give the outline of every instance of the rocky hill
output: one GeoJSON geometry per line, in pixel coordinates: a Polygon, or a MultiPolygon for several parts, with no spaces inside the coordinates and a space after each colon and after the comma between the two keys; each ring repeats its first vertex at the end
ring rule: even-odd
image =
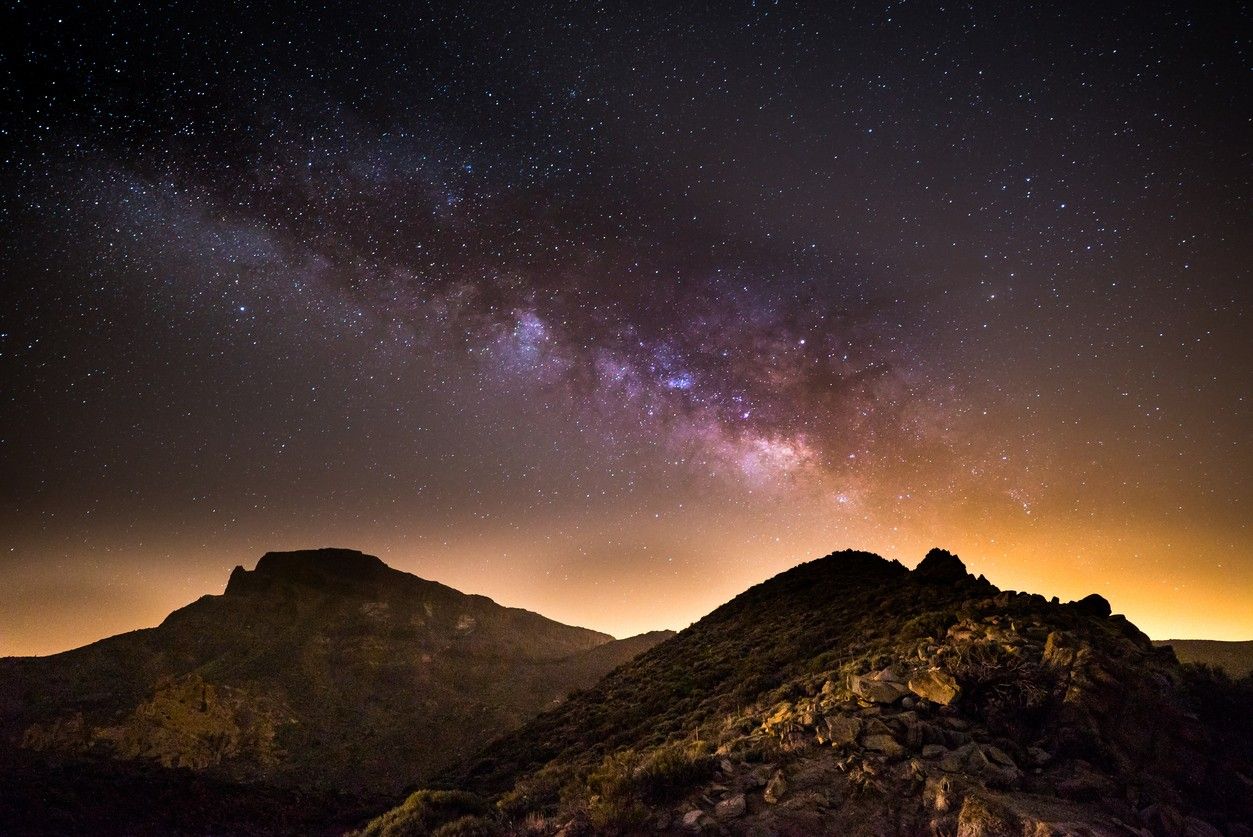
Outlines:
{"type": "Polygon", "coordinates": [[[914,571],[866,552],[840,552],[795,568],[741,594],[686,630],[622,666],[593,686],[486,747],[468,771],[456,771],[369,824],[368,835],[708,833],[768,835],[1249,835],[1253,812],[1253,685],[1180,665],[1169,649],[1159,649],[1097,594],[1071,604],[996,588],[945,551],[933,550],[914,571]]]}
{"type": "Polygon", "coordinates": [[[1170,646],[1180,662],[1201,664],[1223,669],[1232,678],[1246,677],[1253,673],[1253,641],[1177,640],[1154,641],[1155,646],[1170,646]]]}
{"type": "Polygon", "coordinates": [[[128,760],[204,773],[233,787],[243,783],[367,794],[398,791],[461,765],[475,750],[668,636],[662,633],[621,641],[594,631],[569,626],[392,569],[377,558],[349,550],[327,549],[265,554],[252,571],[235,568],[223,595],[207,596],[171,614],[159,627],[132,632],[51,657],[0,659],[0,743],[24,752],[27,777],[43,770],[28,758],[40,753],[56,762],[50,775],[64,775],[64,756],[128,760]]]}

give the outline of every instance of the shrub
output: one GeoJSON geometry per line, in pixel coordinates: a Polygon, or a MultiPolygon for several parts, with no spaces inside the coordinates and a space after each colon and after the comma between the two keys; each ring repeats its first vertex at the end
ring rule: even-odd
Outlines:
{"type": "Polygon", "coordinates": [[[672,741],[643,753],[625,749],[607,757],[588,775],[582,792],[586,793],[588,814],[593,826],[602,831],[629,830],[641,827],[649,816],[646,804],[666,802],[683,795],[693,786],[709,778],[714,772],[714,761],[709,744],[698,740],[672,741]]]}
{"type": "Polygon", "coordinates": [[[516,818],[524,816],[530,812],[550,808],[559,801],[561,790],[569,781],[572,771],[569,766],[561,767],[549,764],[522,779],[499,799],[497,806],[505,815],[516,818]]]}
{"type": "Polygon", "coordinates": [[[1023,731],[1039,721],[1052,698],[1057,685],[1056,680],[1035,661],[1016,654],[996,642],[975,642],[954,646],[946,658],[945,664],[963,690],[962,702],[996,732],[1023,731]]]}
{"type": "Polygon", "coordinates": [[[929,611],[907,621],[900,629],[899,637],[903,640],[915,640],[929,637],[936,639],[942,638],[951,626],[957,622],[957,613],[950,611],[929,611]]]}
{"type": "Polygon", "coordinates": [[[665,802],[680,796],[693,786],[709,778],[715,769],[710,746],[699,739],[667,743],[651,751],[636,770],[634,780],[642,796],[649,802],[665,802]]]}
{"type": "Polygon", "coordinates": [[[501,832],[490,820],[476,816],[464,816],[443,825],[432,832],[432,837],[490,837],[501,832]]]}
{"type": "Polygon", "coordinates": [[[477,817],[487,812],[487,806],[477,795],[460,791],[446,791],[420,790],[410,795],[403,804],[368,823],[361,833],[365,837],[427,837],[443,824],[470,817],[477,817]]]}

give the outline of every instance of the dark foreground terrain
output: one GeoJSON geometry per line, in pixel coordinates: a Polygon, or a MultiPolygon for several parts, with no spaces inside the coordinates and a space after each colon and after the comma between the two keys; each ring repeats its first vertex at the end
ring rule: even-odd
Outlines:
{"type": "Polygon", "coordinates": [[[294,553],[234,574],[225,596],[201,599],[150,633],[138,632],[44,660],[3,660],[4,794],[0,794],[0,833],[245,834],[499,835],[684,834],[831,835],[1146,835],[1178,837],[1253,835],[1253,682],[1207,666],[1183,666],[1169,647],[1159,648],[1097,595],[1070,604],[998,589],[943,550],[933,550],[914,571],[866,552],[840,552],[794,568],[741,594],[675,637],[651,636],[618,642],[397,573],[359,553],[294,553]]]}

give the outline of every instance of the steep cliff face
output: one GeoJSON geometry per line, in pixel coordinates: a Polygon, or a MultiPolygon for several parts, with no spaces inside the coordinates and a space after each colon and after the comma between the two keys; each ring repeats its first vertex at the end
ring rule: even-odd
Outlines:
{"type": "Polygon", "coordinates": [[[375,557],[346,549],[265,554],[252,572],[236,567],[223,595],[205,597],[171,614],[159,627],[123,635],[53,657],[0,660],[0,730],[9,744],[40,752],[79,753],[209,771],[230,780],[372,792],[395,790],[461,764],[478,747],[562,699],[570,690],[588,685],[652,641],[618,643],[605,634],[565,625],[391,569],[375,557]]]}
{"type": "MultiPolygon", "coordinates": [[[[957,556],[935,549],[914,571],[865,553],[838,553],[793,569],[745,593],[701,621],[604,678],[599,684],[487,747],[454,785],[485,804],[466,820],[468,805],[456,812],[463,832],[554,834],[650,833],[980,835],[1246,834],[1253,815],[1253,743],[1248,720],[1250,689],[1203,683],[1095,595],[1067,604],[998,588],[968,574],[957,556]]],[[[373,834],[400,833],[418,817],[431,832],[439,828],[438,797],[418,795],[371,826],[373,834]]]]}

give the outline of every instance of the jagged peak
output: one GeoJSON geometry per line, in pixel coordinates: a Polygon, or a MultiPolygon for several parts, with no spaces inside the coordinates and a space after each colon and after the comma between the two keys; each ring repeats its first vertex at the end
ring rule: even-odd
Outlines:
{"type": "Polygon", "coordinates": [[[913,577],[919,580],[936,583],[949,583],[959,581],[968,577],[968,572],[964,564],[959,557],[942,548],[932,548],[913,571],[913,577]]]}

